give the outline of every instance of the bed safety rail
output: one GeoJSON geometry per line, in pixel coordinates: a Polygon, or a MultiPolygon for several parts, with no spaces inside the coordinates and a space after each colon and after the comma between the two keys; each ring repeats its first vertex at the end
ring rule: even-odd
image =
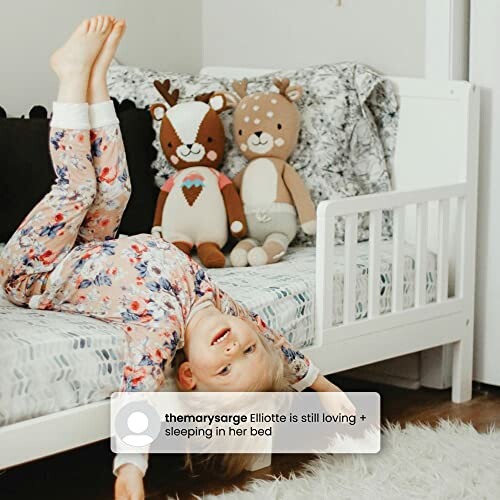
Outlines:
{"type": "Polygon", "coordinates": [[[411,322],[413,316],[416,321],[453,313],[461,310],[464,291],[466,233],[465,229],[467,194],[465,182],[453,185],[408,191],[397,191],[321,202],[318,208],[316,287],[316,310],[317,340],[320,345],[386,328],[390,328],[411,322]],[[356,296],[358,229],[358,214],[369,213],[368,267],[368,306],[366,318],[356,319],[356,296]],[[392,212],[392,288],[390,312],[380,313],[380,277],[383,211],[392,212]],[[334,318],[333,305],[339,298],[334,296],[334,265],[335,227],[343,217],[345,223],[343,285],[343,318],[334,318]],[[412,307],[404,307],[404,250],[408,234],[415,247],[415,299],[412,307]],[[427,256],[431,247],[436,255],[437,267],[436,299],[427,303],[427,256]]]}

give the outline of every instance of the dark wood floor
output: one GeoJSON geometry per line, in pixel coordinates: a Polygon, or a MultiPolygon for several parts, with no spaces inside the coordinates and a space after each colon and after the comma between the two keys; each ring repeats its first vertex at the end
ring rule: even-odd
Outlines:
{"type": "MultiPolygon", "coordinates": [[[[0,498],[4,500],[32,498],[42,499],[105,500],[112,499],[113,478],[110,471],[112,458],[108,441],[98,443],[7,470],[0,477],[0,498]]],[[[469,402],[458,405],[450,402],[450,390],[421,389],[416,391],[346,379],[337,376],[332,379],[346,391],[375,390],[382,395],[382,414],[385,421],[404,424],[420,422],[432,425],[442,418],[447,418],[470,422],[480,431],[484,431],[493,424],[500,428],[500,388],[481,385],[475,385],[473,399],[469,402]]],[[[300,470],[301,464],[314,457],[301,455],[276,455],[270,468],[229,483],[209,477],[192,478],[182,471],[182,457],[167,455],[163,456],[155,455],[150,458],[150,467],[146,481],[147,499],[164,500],[167,494],[173,495],[178,494],[180,498],[189,498],[192,494],[217,493],[236,484],[241,487],[251,478],[263,477],[270,473],[287,473],[300,470]]]]}

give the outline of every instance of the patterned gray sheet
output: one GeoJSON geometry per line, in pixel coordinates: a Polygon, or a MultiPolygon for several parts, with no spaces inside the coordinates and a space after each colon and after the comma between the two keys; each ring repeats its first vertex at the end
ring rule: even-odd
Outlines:
{"type": "MultiPolygon", "coordinates": [[[[0,388],[0,426],[51,413],[105,399],[119,387],[121,374],[121,355],[124,337],[118,328],[91,318],[62,313],[17,308],[0,296],[0,366],[2,366],[3,378],[0,388]]],[[[310,345],[314,339],[314,308],[315,248],[291,248],[286,258],[281,263],[259,268],[212,270],[212,274],[222,288],[249,308],[261,314],[271,327],[281,330],[298,348],[310,345]]],[[[366,316],[367,292],[367,243],[361,243],[358,248],[357,306],[356,313],[358,318],[366,316]]],[[[390,310],[392,243],[387,241],[383,246],[381,270],[381,311],[390,310]]],[[[414,248],[407,245],[405,251],[405,307],[414,303],[414,248]]],[[[343,283],[341,246],[334,260],[339,273],[335,277],[335,318],[342,318],[342,289],[343,283]]],[[[434,254],[428,253],[427,293],[429,302],[435,299],[436,260],[434,254]]]]}

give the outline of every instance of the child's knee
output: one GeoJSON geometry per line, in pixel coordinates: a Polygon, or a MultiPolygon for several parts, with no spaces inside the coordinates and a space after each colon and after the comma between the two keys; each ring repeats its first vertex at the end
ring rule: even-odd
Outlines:
{"type": "Polygon", "coordinates": [[[96,184],[94,178],[94,183],[90,182],[84,186],[78,191],[77,195],[83,208],[87,210],[92,206],[96,197],[96,184]]]}
{"type": "Polygon", "coordinates": [[[97,192],[95,175],[79,175],[77,179],[73,179],[69,182],[66,178],[59,177],[52,189],[50,194],[52,199],[61,202],[66,202],[71,201],[74,207],[79,209],[88,210],[94,202],[97,192]]]}

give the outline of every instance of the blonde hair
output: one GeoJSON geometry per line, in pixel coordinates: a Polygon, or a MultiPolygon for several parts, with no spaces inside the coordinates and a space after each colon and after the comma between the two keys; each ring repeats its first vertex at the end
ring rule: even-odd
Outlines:
{"type": "MultiPolygon", "coordinates": [[[[216,454],[196,455],[186,454],[185,458],[184,469],[193,475],[199,470],[227,479],[231,479],[241,474],[249,468],[256,458],[256,455],[242,453],[238,454],[232,453],[226,453],[224,454],[216,454]]],[[[273,341],[267,338],[262,333],[258,333],[257,337],[269,357],[269,378],[260,382],[248,388],[247,392],[288,392],[292,391],[291,385],[295,380],[294,372],[284,363],[283,355],[280,348],[274,345],[273,341]]],[[[179,367],[187,358],[183,350],[176,354],[174,361],[174,366],[176,378],[176,383],[179,390],[183,390],[180,386],[177,379],[177,372],[179,367]]]]}

